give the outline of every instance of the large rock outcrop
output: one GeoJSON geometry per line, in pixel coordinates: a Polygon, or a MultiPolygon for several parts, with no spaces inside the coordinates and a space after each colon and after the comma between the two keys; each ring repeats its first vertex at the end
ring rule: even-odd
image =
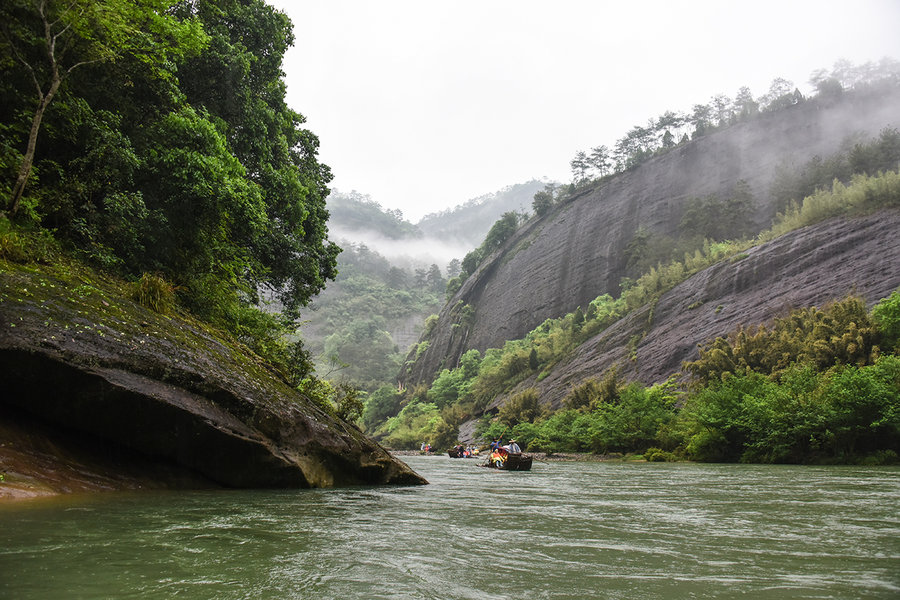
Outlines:
{"type": "Polygon", "coordinates": [[[755,225],[760,230],[771,222],[775,209],[767,200],[778,166],[802,166],[815,156],[826,157],[836,153],[850,136],[876,137],[883,128],[900,126],[900,91],[895,90],[881,94],[846,95],[842,100],[808,101],[728,128],[680,146],[594,188],[586,190],[523,226],[501,249],[487,257],[442,310],[437,325],[419,347],[410,371],[402,375],[408,383],[428,382],[443,368],[453,368],[466,350],[501,347],[506,340],[520,338],[546,319],[559,317],[607,292],[617,297],[619,281],[626,274],[627,246],[640,227],[653,234],[675,236],[685,204],[690,199],[715,194],[725,199],[740,180],[747,181],[756,202],[755,225]]]}
{"type": "MultiPolygon", "coordinates": [[[[900,286],[900,210],[885,210],[869,216],[853,219],[835,219],[791,232],[742,254],[738,260],[725,260],[696,274],[662,295],[657,303],[637,310],[582,344],[543,379],[533,376],[522,382],[511,393],[534,386],[538,391],[543,402],[557,409],[574,387],[615,367],[626,380],[639,381],[647,385],[661,382],[680,370],[683,362],[698,359],[698,345],[734,331],[739,327],[768,323],[775,317],[785,316],[795,309],[823,305],[851,294],[863,297],[871,304],[889,295],[900,286]]],[[[487,409],[495,408],[507,399],[500,395],[487,409]]]]}
{"type": "MultiPolygon", "coordinates": [[[[76,265],[36,267],[6,264],[0,272],[0,363],[3,372],[0,411],[7,438],[0,446],[0,456],[16,456],[19,464],[26,462],[28,439],[37,439],[45,450],[50,440],[58,439],[58,445],[73,444],[73,452],[92,457],[79,462],[81,471],[96,466],[98,487],[117,487],[115,473],[104,473],[99,456],[129,472],[130,481],[141,481],[146,485],[195,485],[200,481],[232,487],[322,487],[357,484],[417,484],[425,481],[354,427],[338,419],[292,389],[278,374],[240,345],[187,318],[162,316],[126,299],[115,281],[102,281],[76,265]],[[152,472],[176,474],[153,479],[152,472]],[[27,431],[40,428],[40,433],[30,438],[27,431]]],[[[55,446],[54,451],[34,451],[44,459],[67,454],[55,446]]],[[[40,472],[28,475],[39,480],[40,472]]]]}

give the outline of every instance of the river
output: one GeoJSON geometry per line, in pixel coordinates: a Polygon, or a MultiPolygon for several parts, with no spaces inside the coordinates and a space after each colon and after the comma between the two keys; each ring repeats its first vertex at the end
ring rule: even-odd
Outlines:
{"type": "Polygon", "coordinates": [[[432,483],[422,487],[284,491],[218,491],[117,493],[64,497],[0,506],[0,598],[21,600],[54,598],[327,599],[450,599],[507,600],[612,598],[900,598],[900,468],[560,462],[536,462],[531,472],[518,473],[479,468],[477,459],[414,456],[402,458],[432,483]]]}

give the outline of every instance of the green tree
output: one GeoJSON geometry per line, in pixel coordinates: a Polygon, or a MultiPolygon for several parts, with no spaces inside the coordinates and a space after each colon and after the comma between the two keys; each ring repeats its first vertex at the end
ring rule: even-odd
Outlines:
{"type": "Polygon", "coordinates": [[[483,248],[476,248],[466,254],[461,263],[461,277],[467,277],[474,273],[483,258],[484,254],[483,248]]]}
{"type": "Polygon", "coordinates": [[[759,112],[759,105],[753,98],[751,91],[748,87],[744,86],[739,89],[735,99],[733,105],[739,119],[744,120],[751,118],[759,112]]]}
{"type": "Polygon", "coordinates": [[[590,438],[591,449],[595,452],[640,452],[658,443],[658,432],[673,416],[672,410],[676,402],[676,396],[672,387],[667,385],[648,388],[633,383],[623,387],[618,393],[617,403],[605,402],[597,405],[591,413],[590,438]]]}
{"type": "Polygon", "coordinates": [[[521,423],[532,423],[541,415],[542,411],[539,400],[539,392],[534,388],[530,388],[515,395],[506,401],[500,408],[498,412],[499,421],[511,427],[521,423]]]}
{"type": "Polygon", "coordinates": [[[553,205],[553,195],[544,190],[536,192],[533,198],[532,207],[536,215],[541,216],[549,212],[553,205]]]}
{"type": "Polygon", "coordinates": [[[540,363],[537,352],[536,348],[532,348],[529,357],[529,368],[533,371],[539,369],[540,363]]]}
{"type": "Polygon", "coordinates": [[[180,21],[168,14],[173,2],[165,0],[9,0],[0,7],[0,17],[4,22],[4,46],[15,58],[15,63],[24,71],[19,80],[29,79],[36,103],[31,114],[31,121],[24,152],[7,206],[10,213],[15,215],[32,171],[38,137],[46,111],[63,85],[76,70],[93,64],[112,61],[126,53],[139,54],[145,66],[164,75],[163,64],[189,51],[196,51],[205,41],[201,31],[193,22],[180,21]],[[178,45],[159,43],[165,37],[177,38],[178,45]]]}
{"type": "Polygon", "coordinates": [[[796,89],[793,82],[780,77],[775,79],[771,82],[769,90],[761,99],[763,110],[770,111],[774,111],[782,109],[797,103],[798,99],[796,95],[800,92],[794,93],[796,89]]]}
{"type": "Polygon", "coordinates": [[[881,349],[886,352],[895,352],[900,349],[900,289],[893,292],[889,297],[883,299],[873,307],[872,314],[873,319],[877,325],[879,332],[881,349]]]}
{"type": "Polygon", "coordinates": [[[575,183],[581,182],[585,179],[590,167],[590,163],[587,154],[583,151],[579,151],[574,158],[570,161],[570,165],[573,175],[573,179],[575,183]]]}
{"type": "Polygon", "coordinates": [[[362,417],[363,422],[367,430],[372,431],[380,424],[384,422],[390,417],[396,416],[401,407],[403,396],[394,386],[386,385],[381,387],[369,394],[365,401],[362,417]]]}
{"type": "Polygon", "coordinates": [[[345,382],[341,382],[335,388],[335,395],[334,399],[335,407],[335,411],[338,417],[347,422],[355,424],[362,416],[364,409],[364,403],[359,390],[345,382]]]}
{"type": "Polygon", "coordinates": [[[885,128],[880,133],[878,139],[867,144],[861,143],[855,144],[849,153],[850,169],[852,173],[864,173],[873,175],[880,171],[895,170],[900,162],[900,132],[895,128],[885,128]]]}
{"type": "Polygon", "coordinates": [[[429,268],[426,277],[427,284],[431,289],[433,291],[439,293],[444,290],[446,286],[446,282],[443,277],[440,269],[436,264],[432,264],[429,268]]]}
{"type": "Polygon", "coordinates": [[[330,169],[317,161],[318,138],[302,126],[306,118],[287,107],[281,69],[284,53],[294,40],[290,19],[261,0],[202,0],[178,5],[182,16],[199,18],[210,37],[208,49],[182,66],[179,72],[188,102],[204,108],[224,125],[229,145],[246,169],[247,175],[260,189],[266,208],[267,226],[260,231],[260,240],[252,247],[253,257],[263,268],[251,273],[254,287],[265,286],[274,290],[288,314],[294,314],[335,275],[336,258],[341,249],[327,239],[327,212],[325,202],[331,177],[330,169]]]}
{"type": "Polygon", "coordinates": [[[146,270],[165,270],[177,284],[187,287],[194,306],[201,314],[221,316],[214,306],[201,306],[197,302],[217,302],[219,292],[230,298],[235,290],[250,291],[244,282],[247,272],[254,270],[254,262],[247,250],[257,244],[266,219],[265,208],[257,186],[247,180],[244,167],[228,150],[227,142],[211,121],[190,107],[168,115],[149,127],[147,145],[143,152],[144,199],[160,215],[155,230],[149,234],[154,243],[144,266],[146,270]]]}
{"type": "Polygon", "coordinates": [[[579,305],[574,313],[573,320],[573,327],[576,331],[580,331],[585,321],[585,316],[580,306],[579,305]]]}
{"type": "Polygon", "coordinates": [[[462,268],[460,259],[454,258],[448,264],[446,268],[448,278],[454,278],[459,276],[462,268]]]}
{"type": "Polygon", "coordinates": [[[460,396],[460,388],[463,381],[462,372],[457,369],[452,370],[444,369],[433,382],[427,396],[439,408],[443,408],[456,402],[460,396]]]}
{"type": "Polygon", "coordinates": [[[620,171],[636,167],[652,156],[656,149],[655,129],[651,121],[651,127],[636,126],[629,130],[624,137],[617,141],[614,151],[617,169],[620,171]]]}
{"type": "Polygon", "coordinates": [[[662,148],[669,149],[675,146],[674,135],[668,130],[666,130],[663,135],[662,140],[662,148]]]}
{"type": "Polygon", "coordinates": [[[732,112],[732,101],[726,94],[717,94],[712,99],[711,106],[716,125],[720,127],[727,126],[731,120],[732,112]]]}
{"type": "Polygon", "coordinates": [[[588,159],[589,164],[591,168],[597,171],[598,175],[602,178],[608,173],[611,166],[611,154],[609,148],[604,145],[599,145],[591,149],[591,153],[588,159]]]}
{"type": "Polygon", "coordinates": [[[498,249],[515,233],[518,228],[519,222],[519,217],[517,213],[511,211],[503,214],[499,220],[491,227],[481,247],[485,256],[498,249]]]}
{"type": "Polygon", "coordinates": [[[712,125],[713,108],[704,104],[696,104],[693,107],[689,121],[693,126],[692,138],[696,138],[706,134],[709,129],[712,125]]]}

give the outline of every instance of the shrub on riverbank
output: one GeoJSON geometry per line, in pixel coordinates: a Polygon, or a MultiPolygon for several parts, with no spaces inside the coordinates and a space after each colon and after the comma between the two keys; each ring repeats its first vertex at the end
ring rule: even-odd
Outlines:
{"type": "Polygon", "coordinates": [[[824,308],[800,309],[768,328],[737,332],[708,344],[699,360],[685,366],[694,376],[690,390],[684,390],[674,381],[649,387],[621,381],[613,374],[573,390],[572,400],[559,412],[515,424],[501,418],[484,423],[480,431],[485,438],[514,437],[528,450],[550,452],[643,452],[646,460],[671,460],[675,458],[704,461],[780,463],[864,463],[881,464],[896,462],[900,445],[900,356],[882,353],[879,343],[894,348],[893,328],[900,319],[900,290],[865,312],[865,302],[853,296],[824,308]]]}
{"type": "Polygon", "coordinates": [[[694,460],[778,463],[821,462],[850,462],[885,450],[896,451],[900,446],[900,358],[890,355],[881,357],[869,366],[837,365],[821,372],[806,364],[797,364],[791,367],[776,381],[755,372],[739,375],[728,375],[723,380],[714,382],[687,400],[677,427],[683,437],[686,455],[694,460]]]}

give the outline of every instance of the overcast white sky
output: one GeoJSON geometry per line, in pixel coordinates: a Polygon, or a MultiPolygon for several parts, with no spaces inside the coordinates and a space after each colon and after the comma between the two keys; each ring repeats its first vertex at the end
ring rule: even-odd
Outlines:
{"type": "Polygon", "coordinates": [[[668,110],[687,110],[721,92],[733,98],[740,86],[749,86],[755,98],[765,93],[776,76],[791,80],[806,94],[810,72],[845,58],[857,64],[887,56],[900,60],[900,0],[622,0],[617,2],[593,0],[268,0],[292,19],[296,40],[285,61],[289,105],[306,116],[308,128],[321,138],[320,160],[334,170],[333,188],[368,194],[385,208],[400,209],[411,221],[512,184],[543,178],[570,181],[569,162],[577,151],[604,144],[610,147],[629,130],[668,110]]]}

